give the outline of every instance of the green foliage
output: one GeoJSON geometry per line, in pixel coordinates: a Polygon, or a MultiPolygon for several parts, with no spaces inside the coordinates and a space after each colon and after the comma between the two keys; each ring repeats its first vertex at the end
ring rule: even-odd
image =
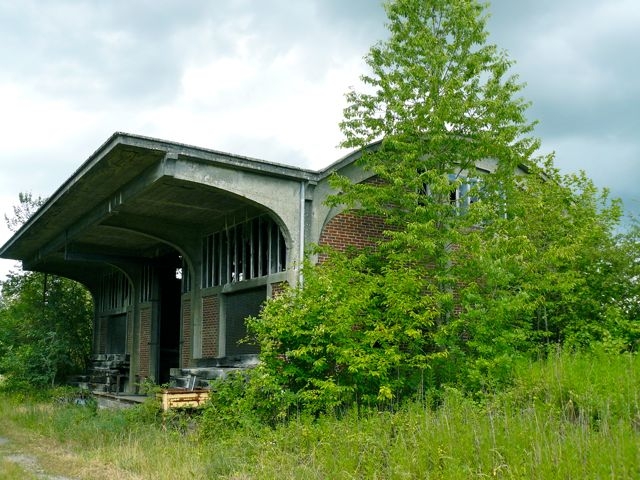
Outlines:
{"type": "Polygon", "coordinates": [[[276,377],[265,374],[264,365],[251,370],[228,373],[225,378],[219,379],[212,383],[210,393],[210,399],[203,409],[200,427],[200,434],[203,439],[216,440],[227,437],[235,429],[241,429],[247,432],[277,425],[287,418],[295,403],[295,399],[291,392],[285,391],[277,381],[276,377]]]}
{"type": "MultiPolygon", "coordinates": [[[[29,453],[29,445],[19,444],[20,439],[34,439],[37,448],[56,449],[68,470],[59,470],[60,475],[86,479],[101,478],[241,478],[262,479],[443,478],[452,479],[485,478],[606,478],[635,479],[640,468],[637,445],[640,426],[640,356],[634,353],[615,354],[597,346],[590,351],[577,353],[557,349],[538,361],[520,360],[514,363],[513,386],[474,399],[455,388],[443,388],[435,407],[432,401],[410,402],[394,412],[346,408],[338,419],[335,415],[296,416],[289,422],[262,429],[253,423],[219,423],[209,435],[196,435],[198,428],[210,428],[204,421],[194,432],[179,430],[158,418],[154,421],[138,420],[151,404],[124,411],[100,409],[95,412],[83,406],[59,402],[44,403],[22,398],[17,402],[3,395],[0,402],[0,436],[12,439],[0,449],[0,454],[15,448],[29,453]],[[84,469],[70,469],[80,463],[84,469]]],[[[232,389],[243,391],[250,382],[235,376],[232,389]]]]}
{"type": "Polygon", "coordinates": [[[340,418],[324,414],[313,420],[303,416],[276,427],[248,434],[242,429],[227,434],[224,441],[216,441],[215,446],[220,454],[212,462],[209,476],[260,478],[439,478],[465,479],[476,477],[507,478],[634,478],[640,465],[637,454],[638,408],[640,397],[639,357],[634,354],[613,354],[597,349],[592,352],[576,354],[556,350],[548,358],[537,361],[518,361],[514,363],[513,385],[497,394],[487,394],[476,401],[454,388],[443,388],[437,408],[429,408],[422,402],[410,402],[395,412],[346,410],[340,418]]]}
{"type": "MultiPolygon", "coordinates": [[[[346,146],[362,148],[360,166],[377,176],[378,182],[354,184],[347,178],[336,176],[332,185],[341,192],[328,200],[332,204],[350,207],[383,217],[389,227],[375,254],[382,267],[376,273],[378,294],[390,297],[380,314],[416,336],[427,340],[428,347],[423,349],[421,372],[431,369],[429,377],[435,385],[464,382],[472,389],[491,388],[508,380],[513,361],[528,341],[527,324],[513,313],[529,306],[523,296],[511,295],[486,304],[478,277],[489,277],[491,282],[506,282],[510,272],[497,268],[495,257],[517,257],[517,241],[509,237],[491,259],[485,256],[486,243],[494,241],[482,226],[499,228],[516,189],[519,167],[533,168],[538,160],[533,156],[540,142],[530,135],[534,126],[524,117],[528,104],[518,96],[523,86],[508,71],[512,63],[504,52],[487,42],[485,6],[476,1],[400,0],[387,3],[390,38],[372,48],[366,59],[372,73],[361,78],[370,90],[350,92],[342,126],[346,146]],[[492,174],[480,176],[475,167],[480,163],[490,167],[492,174]],[[377,149],[366,146],[377,138],[381,140],[377,149]],[[412,327],[416,317],[422,319],[418,328],[412,327]],[[464,192],[452,201],[452,191],[464,192]],[[477,262],[483,254],[488,261],[477,262]]],[[[501,258],[508,269],[512,261],[501,258]]],[[[403,345],[398,336],[391,341],[403,345]]]]}
{"type": "Polygon", "coordinates": [[[452,271],[461,281],[458,287],[460,313],[444,326],[438,337],[451,353],[450,360],[468,374],[465,383],[473,389],[491,388],[491,381],[509,379],[511,362],[521,353],[543,351],[551,345],[562,344],[576,348],[585,348],[595,343],[602,343],[613,351],[634,350],[637,346],[639,327],[637,314],[638,284],[632,272],[637,264],[639,239],[633,231],[617,236],[621,212],[619,201],[610,200],[606,191],[600,192],[584,174],[561,176],[547,163],[543,173],[533,173],[519,180],[508,201],[509,212],[506,217],[458,236],[452,271]]]}
{"type": "Polygon", "coordinates": [[[261,346],[262,372],[303,410],[312,412],[335,411],[351,404],[387,406],[446,384],[480,395],[509,385],[519,360],[543,353],[559,343],[582,349],[598,342],[612,351],[634,350],[638,341],[638,290],[639,228],[620,236],[621,205],[582,174],[561,175],[553,165],[553,157],[534,157],[540,141],[530,136],[534,126],[525,117],[528,104],[518,96],[522,87],[508,72],[512,62],[496,46],[487,44],[485,7],[473,0],[398,0],[387,3],[390,38],[372,47],[366,58],[371,73],[362,77],[366,89],[348,92],[342,128],[345,146],[360,149],[359,166],[373,174],[377,181],[357,183],[336,174],[331,182],[338,193],[328,199],[330,205],[384,218],[387,228],[374,250],[344,253],[323,251],[324,264],[304,267],[304,288],[292,289],[267,303],[260,317],[249,324],[261,346]]]}
{"type": "MultiPolygon", "coordinates": [[[[12,271],[0,285],[0,373],[5,377],[0,388],[12,390],[38,388],[64,381],[69,374],[84,371],[91,349],[93,308],[91,296],[85,288],[71,280],[39,272],[12,271]]],[[[34,200],[30,194],[21,194],[19,207],[14,208],[15,218],[6,220],[14,230],[31,215],[36,207],[42,203],[42,199],[34,200]]]]}
{"type": "Polygon", "coordinates": [[[12,272],[2,284],[3,303],[0,307],[0,372],[6,377],[3,388],[40,387],[62,381],[70,374],[83,371],[90,354],[92,331],[92,300],[89,294],[82,286],[70,280],[45,274],[33,272],[20,273],[12,272]]]}
{"type": "Polygon", "coordinates": [[[424,384],[431,361],[442,356],[436,347],[431,335],[435,321],[430,306],[433,297],[419,294],[422,285],[418,278],[398,277],[391,272],[383,276],[380,269],[387,268],[375,263],[376,256],[364,253],[351,256],[335,252],[323,265],[315,267],[307,265],[304,270],[305,285],[303,289],[290,289],[267,303],[259,318],[250,320],[249,327],[261,345],[261,362],[260,371],[280,384],[281,388],[292,393],[301,408],[312,412],[332,411],[355,402],[366,405],[390,405],[425,388],[424,384]],[[414,303],[406,302],[407,298],[416,299],[414,303]]]}
{"type": "Polygon", "coordinates": [[[132,426],[156,425],[162,422],[162,406],[159,400],[153,396],[147,399],[142,403],[130,408],[125,409],[123,412],[125,418],[128,424],[132,426]]]}
{"type": "Polygon", "coordinates": [[[493,397],[491,401],[519,409],[523,409],[535,404],[543,407],[567,422],[576,423],[586,428],[597,429],[610,429],[620,422],[629,422],[635,429],[640,411],[637,389],[640,384],[640,357],[635,353],[611,353],[605,344],[593,344],[591,350],[571,353],[567,350],[555,349],[544,358],[535,362],[522,362],[517,368],[513,387],[493,397]]]}
{"type": "MultiPolygon", "coordinates": [[[[335,178],[334,183],[342,193],[333,199],[335,204],[360,205],[365,210],[383,214],[391,225],[407,226],[414,223],[422,228],[431,227],[436,233],[446,228],[449,221],[458,221],[457,208],[448,201],[451,189],[450,175],[458,177],[466,170],[474,170],[477,162],[490,158],[497,159],[499,172],[510,179],[517,164],[527,164],[539,141],[527,136],[534,126],[525,119],[527,103],[517,97],[522,87],[515,77],[505,76],[512,62],[494,45],[487,44],[486,18],[483,5],[473,0],[397,0],[386,4],[391,38],[371,48],[366,59],[372,73],[361,78],[368,88],[362,92],[350,91],[347,96],[348,104],[341,127],[345,137],[344,146],[363,149],[360,164],[384,181],[384,188],[370,184],[352,185],[347,178],[335,178]],[[368,149],[368,144],[381,139],[380,148],[368,149]],[[429,190],[430,195],[424,195],[425,185],[429,190]]],[[[487,196],[495,194],[490,187],[474,193],[487,196]]],[[[505,179],[494,176],[487,181],[496,183],[505,179]]]]}

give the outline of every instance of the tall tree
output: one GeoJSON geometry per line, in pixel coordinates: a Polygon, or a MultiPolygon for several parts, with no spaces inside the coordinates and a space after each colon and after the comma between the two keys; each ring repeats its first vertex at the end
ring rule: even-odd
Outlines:
{"type": "Polygon", "coordinates": [[[365,59],[372,72],[362,77],[366,89],[347,93],[348,104],[341,127],[345,137],[344,146],[361,150],[359,165],[373,174],[377,181],[353,184],[349,178],[337,176],[331,180],[339,193],[328,202],[385,218],[388,228],[377,249],[346,258],[334,252],[327,263],[307,273],[305,290],[293,291],[269,304],[254,328],[262,342],[265,368],[291,374],[286,383],[314,398],[335,394],[348,403],[350,398],[386,401],[404,396],[421,385],[439,383],[443,372],[437,367],[448,352],[437,334],[459,307],[459,278],[454,273],[464,235],[481,225],[499,222],[505,215],[506,198],[510,193],[518,165],[530,165],[539,140],[529,136],[534,126],[525,117],[527,103],[518,97],[522,86],[508,72],[511,63],[506,54],[487,42],[485,6],[473,0],[397,0],[386,3],[390,38],[373,46],[365,59]],[[477,181],[476,163],[491,163],[492,175],[477,181]],[[304,314],[286,314],[291,305],[304,314]]]}
{"type": "Polygon", "coordinates": [[[362,77],[367,91],[350,91],[347,96],[348,104],[341,126],[345,136],[344,146],[359,148],[364,153],[358,163],[378,177],[378,182],[353,184],[346,178],[335,177],[334,185],[341,193],[331,199],[332,203],[358,207],[361,212],[384,216],[389,226],[389,242],[383,247],[394,272],[420,269],[429,264],[431,274],[425,277],[420,271],[408,276],[412,282],[422,278],[423,290],[431,294],[435,314],[441,321],[449,315],[452,307],[451,293],[457,282],[450,274],[454,244],[461,228],[494,221],[505,214],[503,209],[518,166],[536,163],[532,156],[540,143],[530,135],[534,125],[525,118],[527,103],[518,96],[522,87],[508,72],[511,62],[505,53],[487,41],[485,6],[474,0],[396,0],[386,5],[389,22],[390,38],[374,46],[365,59],[372,72],[362,77]],[[493,174],[477,181],[476,164],[493,159],[493,174]],[[377,140],[381,141],[378,148],[371,149],[366,146],[377,140]],[[460,215],[462,207],[467,215],[460,215]]]}
{"type": "Polygon", "coordinates": [[[337,202],[365,202],[362,206],[387,215],[391,223],[398,222],[403,226],[409,221],[452,216],[456,214],[443,199],[450,198],[451,179],[474,169],[479,160],[497,159],[500,173],[511,176],[518,165],[528,163],[540,142],[529,136],[534,126],[524,117],[528,104],[517,96],[522,88],[515,76],[507,76],[511,62],[505,53],[487,42],[485,6],[474,0],[398,0],[386,4],[391,38],[373,47],[365,58],[372,74],[362,76],[367,92],[351,90],[347,95],[348,104],[341,125],[345,138],[342,146],[363,149],[360,164],[386,181],[384,190],[368,185],[351,185],[347,178],[338,183],[343,193],[337,202]],[[369,144],[381,139],[380,148],[373,150],[365,149],[369,144]],[[429,186],[429,196],[423,196],[425,184],[429,186]]]}
{"type": "MultiPolygon", "coordinates": [[[[384,304],[388,312],[395,312],[396,321],[432,339],[426,351],[438,352],[444,348],[437,339],[437,330],[462,309],[460,293],[461,286],[475,283],[475,277],[462,277],[459,266],[467,263],[468,247],[480,225],[499,225],[514,207],[512,198],[516,193],[518,171],[534,168],[540,160],[534,156],[540,142],[531,135],[534,124],[526,119],[527,103],[520,96],[522,84],[508,71],[512,64],[506,53],[487,41],[486,6],[474,0],[396,0],[386,5],[389,22],[390,37],[372,48],[366,58],[372,73],[362,77],[366,91],[349,91],[342,129],[345,135],[344,146],[362,149],[360,165],[377,176],[378,182],[353,184],[346,178],[334,178],[334,186],[342,192],[331,199],[332,203],[355,207],[367,214],[383,215],[389,226],[386,239],[379,248],[381,271],[388,297],[384,304]],[[493,171],[490,175],[480,175],[476,167],[479,163],[493,171]],[[367,148],[370,142],[378,140],[378,148],[367,148]]],[[[434,363],[426,362],[425,369],[434,363]]]]}
{"type": "MultiPolygon", "coordinates": [[[[67,375],[84,369],[91,349],[92,329],[92,299],[86,289],[76,282],[60,277],[37,272],[12,271],[4,281],[0,282],[0,371],[5,377],[4,387],[15,388],[28,386],[38,387],[64,381],[67,375]]],[[[45,201],[39,197],[35,198],[30,194],[20,194],[13,217],[4,217],[11,231],[16,231],[45,201]]]]}
{"type": "Polygon", "coordinates": [[[532,134],[534,124],[526,120],[527,103],[519,96],[523,86],[508,72],[511,62],[505,53],[487,42],[486,6],[475,0],[393,0],[386,4],[390,37],[371,48],[365,59],[372,72],[362,77],[365,89],[348,93],[342,130],[345,136],[344,146],[361,150],[359,165],[373,174],[374,181],[353,184],[348,177],[335,176],[331,181],[339,193],[329,199],[330,204],[384,218],[388,228],[375,249],[348,253],[328,252],[328,261],[305,272],[305,289],[294,289],[267,304],[260,319],[251,324],[262,346],[262,371],[315,408],[354,401],[387,402],[442,383],[458,382],[470,389],[492,388],[508,379],[513,358],[548,344],[568,342],[578,346],[615,337],[618,347],[630,347],[638,336],[628,312],[634,310],[613,301],[619,292],[633,290],[633,281],[615,282],[616,272],[629,263],[632,241],[621,244],[614,239],[621,208],[583,175],[561,176],[553,165],[553,157],[536,157],[539,142],[532,134]]]}

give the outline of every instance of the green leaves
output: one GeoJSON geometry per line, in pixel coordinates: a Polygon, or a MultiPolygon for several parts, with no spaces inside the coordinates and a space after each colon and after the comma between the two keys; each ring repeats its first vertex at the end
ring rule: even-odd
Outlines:
{"type": "Polygon", "coordinates": [[[42,386],[65,380],[67,375],[84,370],[90,352],[92,337],[92,301],[88,292],[77,283],[67,279],[34,272],[12,272],[1,286],[3,302],[0,306],[0,371],[8,377],[14,385],[42,386]]]}
{"type": "MultiPolygon", "coordinates": [[[[75,282],[64,278],[36,272],[14,272],[9,274],[4,282],[0,282],[0,372],[8,377],[3,386],[7,388],[39,387],[65,380],[68,374],[83,371],[90,353],[92,338],[93,305],[91,297],[87,290],[75,282]]],[[[14,207],[14,218],[4,217],[9,228],[15,232],[45,202],[41,197],[35,198],[30,194],[20,193],[18,206],[14,207]]]]}
{"type": "Polygon", "coordinates": [[[639,228],[623,239],[615,234],[620,218],[619,203],[598,190],[583,174],[562,176],[553,165],[553,157],[536,158],[539,140],[530,136],[534,125],[526,119],[527,102],[518,96],[523,86],[508,71],[513,62],[494,45],[487,44],[485,7],[473,0],[397,0],[387,3],[390,38],[372,47],[366,59],[371,71],[362,77],[367,89],[361,92],[349,91],[342,126],[345,146],[361,149],[360,166],[372,174],[368,182],[353,184],[348,177],[334,176],[330,185],[339,193],[329,198],[328,204],[384,219],[387,228],[374,249],[350,253],[322,252],[329,258],[322,265],[305,267],[305,285],[271,301],[251,326],[262,346],[263,371],[294,396],[302,407],[318,413],[354,402],[386,406],[428,389],[453,384],[472,392],[494,390],[509,382],[517,358],[545,350],[554,342],[580,347],[602,341],[611,349],[633,349],[640,338],[638,326],[639,228]]]}
{"type": "Polygon", "coordinates": [[[416,285],[411,281],[385,283],[385,279],[376,268],[373,252],[353,258],[336,252],[324,265],[305,267],[305,289],[291,289],[281,296],[268,302],[259,319],[250,320],[250,327],[262,345],[261,358],[265,371],[279,379],[284,387],[296,393],[300,404],[311,411],[327,410],[356,401],[375,404],[379,399],[401,398],[416,391],[416,376],[420,369],[427,368],[428,356],[434,349],[427,329],[433,320],[417,305],[412,306],[405,299],[414,297],[416,285]]]}

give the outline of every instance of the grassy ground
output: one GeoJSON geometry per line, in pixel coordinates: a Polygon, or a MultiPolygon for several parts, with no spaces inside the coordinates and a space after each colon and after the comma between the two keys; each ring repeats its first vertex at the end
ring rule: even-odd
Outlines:
{"type": "Polygon", "coordinates": [[[436,409],[414,404],[397,413],[374,413],[361,417],[350,411],[342,418],[303,419],[272,429],[256,426],[230,432],[209,432],[205,442],[197,424],[187,416],[176,416],[156,422],[156,408],[151,404],[129,411],[107,411],[67,404],[45,404],[7,398],[0,403],[0,436],[10,440],[0,446],[0,478],[30,478],[21,465],[5,460],[11,451],[33,456],[46,473],[80,479],[139,479],[210,478],[233,479],[406,479],[459,479],[482,478],[524,479],[640,479],[640,361],[636,355],[564,355],[545,361],[522,365],[512,389],[474,401],[453,390],[446,391],[436,409]]]}

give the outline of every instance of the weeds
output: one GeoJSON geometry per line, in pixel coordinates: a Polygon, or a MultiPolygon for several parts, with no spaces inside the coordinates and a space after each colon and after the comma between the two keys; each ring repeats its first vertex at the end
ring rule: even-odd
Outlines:
{"type": "MultiPolygon", "coordinates": [[[[436,402],[416,402],[404,405],[395,412],[349,409],[339,415],[293,416],[289,422],[277,422],[269,426],[259,423],[251,412],[242,412],[243,402],[236,403],[237,417],[234,421],[207,420],[216,410],[162,413],[157,402],[152,400],[128,410],[100,410],[70,401],[15,403],[8,397],[0,404],[0,436],[10,435],[5,432],[28,431],[56,442],[83,461],[95,465],[110,465],[112,478],[160,479],[167,478],[220,479],[429,478],[465,479],[486,477],[507,479],[640,478],[640,458],[637,453],[640,442],[640,361],[636,355],[613,355],[596,351],[585,354],[554,353],[547,359],[519,364],[512,388],[477,400],[454,388],[442,390],[436,402]]],[[[85,469],[81,478],[104,478],[85,469]]]]}

